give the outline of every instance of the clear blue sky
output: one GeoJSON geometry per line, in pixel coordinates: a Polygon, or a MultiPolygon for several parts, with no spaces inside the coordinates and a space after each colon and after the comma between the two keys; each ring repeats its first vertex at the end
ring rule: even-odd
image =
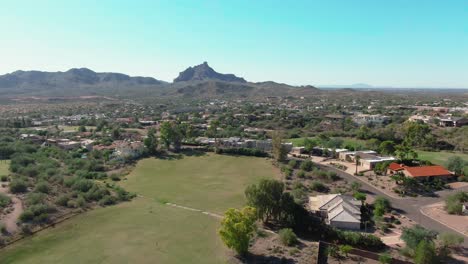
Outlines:
{"type": "Polygon", "coordinates": [[[293,84],[343,84],[364,83],[405,87],[468,87],[468,0],[397,0],[385,1],[371,0],[275,1],[271,0],[195,1],[82,0],[78,1],[55,0],[29,1],[3,1],[0,8],[0,74],[22,69],[31,70],[63,71],[73,67],[87,67],[96,71],[111,71],[137,75],[150,76],[169,81],[185,68],[206,61],[219,72],[236,74],[252,81],[271,80],[293,84]]]}

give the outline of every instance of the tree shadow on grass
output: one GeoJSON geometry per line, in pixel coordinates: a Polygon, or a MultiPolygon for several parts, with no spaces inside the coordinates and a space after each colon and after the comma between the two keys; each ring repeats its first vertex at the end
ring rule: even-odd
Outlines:
{"type": "Polygon", "coordinates": [[[186,156],[192,156],[196,157],[205,156],[208,154],[204,151],[197,150],[193,150],[187,149],[189,150],[182,150],[180,153],[186,156]]]}

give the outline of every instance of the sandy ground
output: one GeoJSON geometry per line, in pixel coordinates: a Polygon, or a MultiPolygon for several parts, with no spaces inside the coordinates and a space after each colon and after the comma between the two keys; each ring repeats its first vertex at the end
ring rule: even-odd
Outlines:
{"type": "Polygon", "coordinates": [[[17,231],[18,227],[16,223],[17,222],[19,217],[23,211],[23,206],[22,201],[15,196],[9,193],[8,191],[8,187],[6,187],[0,186],[0,192],[5,194],[9,196],[10,197],[12,201],[12,205],[11,205],[13,209],[12,211],[5,215],[1,215],[0,217],[0,221],[4,224],[6,228],[9,233],[13,233],[17,231]]]}
{"type": "Polygon", "coordinates": [[[451,188],[456,190],[457,189],[458,189],[468,186],[468,182],[454,182],[452,183],[447,184],[451,187],[451,188]]]}
{"type": "Polygon", "coordinates": [[[331,162],[343,165],[348,168],[344,171],[354,177],[358,182],[360,181],[365,182],[371,185],[378,186],[383,186],[386,188],[379,188],[380,191],[393,198],[402,199],[402,197],[400,197],[391,190],[394,186],[394,182],[390,180],[388,176],[378,176],[377,181],[375,180],[376,176],[370,178],[374,179],[372,181],[368,180],[368,177],[364,176],[354,176],[356,168],[354,163],[340,161],[335,159],[329,159],[325,161],[323,157],[311,156],[311,160],[316,163],[329,166],[331,162]]]}
{"type": "Polygon", "coordinates": [[[452,215],[448,214],[444,209],[444,202],[438,202],[421,208],[421,212],[426,215],[444,224],[445,225],[462,233],[466,236],[468,236],[468,216],[452,215]]]}

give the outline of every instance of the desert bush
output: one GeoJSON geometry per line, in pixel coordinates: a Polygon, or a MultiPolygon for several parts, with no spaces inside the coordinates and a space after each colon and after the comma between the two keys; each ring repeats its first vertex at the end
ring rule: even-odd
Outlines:
{"type": "Polygon", "coordinates": [[[313,169],[313,165],[314,166],[312,161],[308,160],[304,161],[303,161],[300,166],[300,169],[306,171],[311,171],[313,169]]]}
{"type": "Polygon", "coordinates": [[[33,193],[29,193],[26,198],[26,204],[29,206],[37,204],[43,203],[44,199],[45,201],[46,196],[44,193],[34,192],[33,193]]]}
{"type": "Polygon", "coordinates": [[[2,193],[0,193],[0,208],[3,208],[7,206],[11,203],[11,199],[6,195],[2,193]]]}
{"type": "Polygon", "coordinates": [[[306,172],[302,170],[301,170],[297,173],[297,177],[300,178],[305,178],[306,174],[306,172]]]}
{"type": "Polygon", "coordinates": [[[314,191],[320,192],[324,192],[327,191],[328,188],[322,183],[318,181],[313,181],[310,186],[310,189],[314,191]]]}
{"type": "Polygon", "coordinates": [[[25,181],[21,179],[15,179],[11,181],[10,186],[10,191],[13,193],[23,193],[27,191],[27,185],[26,181],[25,181]]]}
{"type": "Polygon", "coordinates": [[[63,206],[67,206],[67,204],[70,199],[69,195],[64,194],[57,197],[57,198],[55,202],[58,205],[63,206]]]}
{"type": "Polygon", "coordinates": [[[295,160],[291,160],[288,162],[288,166],[292,169],[295,169],[297,165],[297,161],[295,160]]]}
{"type": "Polygon", "coordinates": [[[285,245],[287,246],[291,246],[295,244],[298,240],[296,235],[293,231],[292,229],[288,228],[283,228],[285,229],[281,229],[278,234],[279,234],[280,241],[285,245]]]}
{"type": "Polygon", "coordinates": [[[108,195],[104,196],[99,202],[99,205],[104,206],[112,205],[116,203],[116,199],[115,197],[110,195],[108,195]]]}
{"type": "Polygon", "coordinates": [[[34,191],[36,192],[45,193],[45,194],[49,193],[50,189],[49,184],[46,182],[43,181],[38,183],[37,184],[35,187],[34,191]]]}

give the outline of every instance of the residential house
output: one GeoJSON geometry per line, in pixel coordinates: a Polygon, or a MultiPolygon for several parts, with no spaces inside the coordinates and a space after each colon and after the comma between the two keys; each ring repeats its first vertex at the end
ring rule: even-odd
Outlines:
{"type": "Polygon", "coordinates": [[[128,160],[132,160],[138,158],[144,154],[144,149],[145,147],[143,143],[139,141],[134,142],[120,141],[115,147],[113,155],[117,158],[119,159],[128,160]]]}
{"type": "Polygon", "coordinates": [[[444,180],[448,180],[454,176],[454,174],[447,170],[443,167],[438,165],[434,165],[430,166],[409,167],[405,167],[402,171],[405,176],[414,178],[420,180],[431,180],[436,178],[444,180]]]}
{"type": "Polygon", "coordinates": [[[391,119],[387,116],[382,115],[378,114],[373,115],[367,114],[358,114],[354,116],[353,115],[352,119],[355,123],[359,125],[376,124],[383,124],[390,120],[391,119]]]}
{"type": "Polygon", "coordinates": [[[305,153],[305,147],[294,147],[292,148],[290,153],[294,155],[300,155],[304,153],[305,153]]]}
{"type": "Polygon", "coordinates": [[[439,126],[444,127],[461,127],[467,125],[468,125],[468,118],[458,117],[450,117],[446,118],[441,118],[439,121],[439,126]]]}
{"type": "Polygon", "coordinates": [[[358,161],[358,170],[363,171],[367,170],[371,170],[375,168],[376,164],[384,162],[394,161],[397,160],[395,157],[388,156],[382,156],[378,155],[375,151],[369,150],[367,151],[361,151],[343,152],[339,153],[339,159],[344,160],[350,162],[354,162],[358,161]]]}
{"type": "Polygon", "coordinates": [[[361,210],[360,212],[361,202],[350,196],[338,194],[330,194],[326,195],[310,196],[308,206],[310,211],[323,219],[324,222],[329,225],[337,228],[344,229],[359,230],[361,225],[361,210]]]}

